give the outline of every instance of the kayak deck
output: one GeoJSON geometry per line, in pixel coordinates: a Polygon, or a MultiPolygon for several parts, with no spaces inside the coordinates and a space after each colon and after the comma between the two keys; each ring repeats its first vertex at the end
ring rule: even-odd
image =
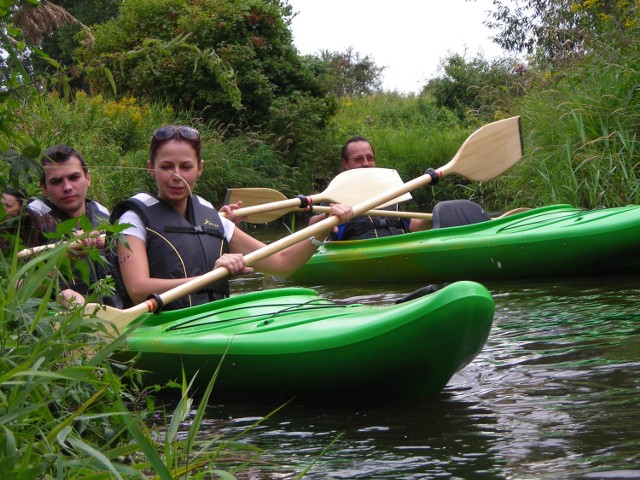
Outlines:
{"type": "Polygon", "coordinates": [[[640,265],[638,242],[640,238],[640,206],[632,206],[595,210],[583,210],[567,205],[556,205],[530,210],[507,217],[469,225],[430,230],[384,238],[354,241],[331,242],[322,247],[305,265],[288,279],[299,284],[316,284],[363,282],[409,282],[432,283],[463,280],[477,281],[578,275],[605,272],[634,272],[640,265]]]}
{"type": "Polygon", "coordinates": [[[145,383],[161,383],[181,379],[183,369],[188,380],[195,376],[197,386],[204,389],[220,365],[215,391],[224,396],[276,396],[309,395],[320,398],[328,395],[427,396],[438,394],[457,370],[468,364],[481,350],[489,334],[493,318],[494,304],[489,292],[481,285],[471,282],[458,282],[430,295],[397,305],[377,306],[355,304],[341,305],[322,298],[313,290],[294,288],[276,289],[241,295],[184,310],[148,315],[140,326],[127,337],[127,356],[140,354],[135,366],[149,372],[145,377],[145,383]]]}

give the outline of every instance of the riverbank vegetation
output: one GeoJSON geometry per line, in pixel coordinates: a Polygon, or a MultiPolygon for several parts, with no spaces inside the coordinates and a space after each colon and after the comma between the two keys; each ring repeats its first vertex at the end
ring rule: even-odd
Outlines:
{"type": "MultiPolygon", "coordinates": [[[[149,136],[157,126],[168,123],[189,124],[201,130],[206,167],[195,192],[221,206],[227,187],[270,187],[290,196],[320,192],[339,170],[340,147],[349,136],[362,135],[373,141],[379,166],[395,168],[406,181],[449,162],[465,139],[482,124],[520,114],[526,155],[518,164],[492,182],[477,184],[454,178],[415,192],[409,208],[429,211],[438,200],[470,197],[492,211],[567,202],[586,209],[639,203],[640,53],[637,2],[630,0],[600,1],[523,1],[521,12],[498,0],[490,21],[498,41],[512,56],[494,60],[455,54],[443,60],[441,70],[415,94],[380,91],[381,68],[352,52],[323,52],[321,56],[300,56],[294,49],[288,27],[291,9],[284,1],[253,0],[221,2],[145,0],[124,3],[113,0],[72,1],[6,0],[0,2],[2,50],[0,81],[0,185],[16,184],[38,195],[38,158],[43,148],[56,143],[69,143],[86,155],[92,171],[91,196],[107,206],[152,186],[145,170],[149,136]]],[[[52,272],[64,264],[65,244],[23,264],[17,261],[18,244],[0,257],[0,425],[0,477],[5,478],[76,478],[94,472],[96,478],[140,478],[153,471],[159,478],[187,477],[196,465],[200,473],[219,468],[225,442],[198,450],[204,457],[189,457],[195,450],[194,438],[178,440],[175,424],[190,415],[187,380],[180,387],[183,399],[170,419],[158,418],[162,435],[149,419],[158,412],[152,390],[136,387],[135,372],[120,368],[108,359],[119,343],[105,342],[80,311],[61,311],[55,302],[41,301],[57,288],[52,272]]],[[[232,470],[215,472],[220,477],[232,478],[232,470]]]]}

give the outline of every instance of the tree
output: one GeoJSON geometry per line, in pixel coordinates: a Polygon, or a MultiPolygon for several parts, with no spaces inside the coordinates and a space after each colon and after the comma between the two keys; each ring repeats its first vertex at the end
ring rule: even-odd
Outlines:
{"type": "Polygon", "coordinates": [[[421,93],[431,95],[435,98],[437,106],[444,107],[452,111],[462,120],[473,118],[479,118],[486,121],[491,121],[500,116],[499,112],[508,110],[508,104],[516,97],[524,94],[521,79],[524,72],[524,67],[508,58],[487,61],[481,54],[468,61],[460,54],[453,54],[442,61],[441,66],[443,75],[429,80],[421,93]]]}
{"type": "MultiPolygon", "coordinates": [[[[73,57],[74,50],[81,46],[81,42],[93,42],[93,36],[90,28],[94,25],[103,23],[116,17],[122,0],[56,0],[49,2],[65,10],[73,19],[58,26],[45,34],[39,44],[40,48],[45,51],[51,57],[55,58],[60,64],[68,69],[73,68],[75,63],[73,57]]],[[[36,68],[45,69],[50,65],[36,62],[36,68]]],[[[81,87],[84,85],[79,81],[75,81],[74,87],[81,87]]]]}
{"type": "Polygon", "coordinates": [[[328,75],[324,78],[333,93],[337,97],[368,95],[372,94],[380,90],[382,83],[382,74],[385,67],[378,67],[373,59],[368,56],[361,58],[359,53],[354,51],[351,46],[344,52],[331,52],[327,50],[321,51],[320,58],[325,64],[328,70],[328,75]]]}
{"type": "MultiPolygon", "coordinates": [[[[107,66],[112,72],[118,94],[168,102],[177,109],[187,109],[208,120],[212,120],[242,128],[267,127],[273,124],[274,107],[305,114],[289,106],[313,103],[316,111],[325,111],[326,91],[304,66],[294,47],[286,19],[291,13],[291,8],[271,0],[138,0],[123,3],[118,17],[95,28],[95,45],[82,48],[78,60],[86,65],[107,66]]],[[[91,77],[92,89],[108,92],[109,86],[103,78],[91,77]]],[[[290,125],[297,119],[293,117],[276,125],[290,125]]],[[[272,133],[288,135],[286,131],[278,130],[272,133]]]]}
{"type": "Polygon", "coordinates": [[[536,53],[539,57],[552,62],[577,53],[581,53],[593,47],[594,43],[606,39],[607,43],[624,45],[628,43],[630,33],[638,30],[638,0],[493,0],[494,10],[491,14],[491,20],[484,23],[498,32],[493,39],[507,51],[532,54],[536,53]]]}
{"type": "MultiPolygon", "coordinates": [[[[38,50],[30,50],[27,46],[29,28],[36,30],[37,25],[24,15],[25,11],[41,8],[39,0],[16,1],[6,0],[0,3],[0,49],[3,53],[0,65],[0,156],[3,160],[0,170],[0,179],[3,185],[9,183],[16,185],[29,182],[39,167],[35,159],[40,153],[41,148],[37,140],[20,132],[20,123],[27,121],[21,113],[23,99],[36,97],[38,91],[32,80],[28,59],[31,53],[46,58],[46,54],[38,50]]],[[[56,21],[47,17],[47,9],[42,16],[44,23],[56,21]]]]}

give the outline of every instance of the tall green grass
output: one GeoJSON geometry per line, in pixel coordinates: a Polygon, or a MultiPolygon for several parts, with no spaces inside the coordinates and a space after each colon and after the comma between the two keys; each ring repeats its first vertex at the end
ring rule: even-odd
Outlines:
{"type": "MultiPolygon", "coordinates": [[[[69,310],[48,298],[55,298],[58,288],[57,274],[67,258],[69,242],[63,243],[23,263],[17,260],[18,242],[12,250],[0,252],[0,478],[26,480],[45,478],[84,478],[107,479],[152,478],[171,480],[178,478],[235,478],[234,472],[251,467],[263,452],[241,441],[242,432],[229,439],[221,435],[204,439],[198,436],[217,374],[213,376],[197,407],[191,397],[189,379],[183,378],[179,388],[179,400],[168,413],[153,399],[161,386],[140,387],[139,373],[129,365],[111,360],[111,354],[122,347],[126,334],[114,340],[106,335],[105,327],[96,318],[86,318],[81,307],[69,310]]],[[[95,286],[97,290],[109,289],[102,283],[95,286]]]]}
{"type": "MultiPolygon", "coordinates": [[[[342,99],[342,107],[327,130],[327,144],[331,146],[331,152],[323,152],[323,164],[331,176],[339,172],[341,146],[351,136],[363,136],[371,142],[375,150],[377,166],[396,169],[406,182],[425,173],[427,168],[437,168],[443,166],[452,159],[464,141],[480,124],[470,126],[463,124],[453,112],[435,105],[435,100],[428,95],[403,95],[396,93],[382,93],[371,96],[342,99]]],[[[455,198],[471,198],[485,203],[491,203],[495,189],[499,188],[500,179],[481,185],[471,183],[459,177],[444,178],[437,186],[419,189],[413,193],[414,200],[408,204],[407,208],[426,211],[430,211],[437,201],[455,198]]]]}
{"type": "Polygon", "coordinates": [[[511,199],[528,198],[532,206],[554,203],[569,203],[586,208],[607,207],[639,203],[640,147],[640,50],[637,39],[627,49],[604,49],[569,63],[564,69],[543,74],[537,87],[531,89],[517,106],[523,117],[525,136],[526,157],[516,168],[504,196],[511,199]]]}

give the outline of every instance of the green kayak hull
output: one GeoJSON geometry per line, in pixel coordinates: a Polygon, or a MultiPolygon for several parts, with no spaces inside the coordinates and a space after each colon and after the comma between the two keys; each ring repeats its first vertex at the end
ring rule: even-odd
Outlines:
{"type": "Polygon", "coordinates": [[[583,210],[567,205],[556,205],[535,209],[503,218],[470,225],[437,229],[377,239],[327,243],[301,268],[288,279],[301,285],[320,285],[334,283],[377,282],[413,282],[428,283],[467,280],[478,281],[580,275],[607,272],[637,272],[640,265],[640,206],[632,206],[594,210],[583,210]]]}
{"type": "Polygon", "coordinates": [[[269,396],[309,396],[316,398],[331,396],[424,397],[436,395],[444,388],[454,374],[474,359],[484,346],[491,328],[494,312],[494,302],[486,288],[474,282],[458,282],[431,294],[403,303],[385,306],[335,303],[321,297],[313,290],[302,288],[284,288],[239,295],[224,300],[186,309],[147,315],[139,327],[130,333],[121,360],[136,356],[135,367],[148,371],[143,377],[144,384],[163,384],[172,380],[181,381],[184,372],[188,381],[195,377],[195,384],[202,392],[220,366],[214,389],[214,397],[238,396],[258,399],[269,396]]]}

